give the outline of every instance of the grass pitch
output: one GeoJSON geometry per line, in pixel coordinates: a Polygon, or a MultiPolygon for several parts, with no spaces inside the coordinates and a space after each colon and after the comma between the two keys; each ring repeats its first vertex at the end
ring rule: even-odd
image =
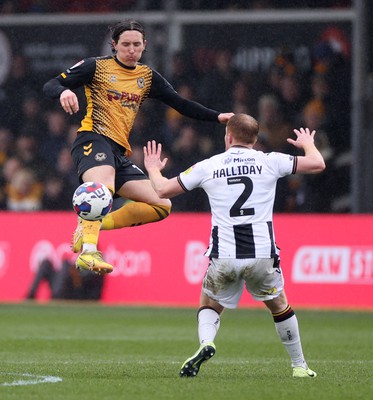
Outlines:
{"type": "Polygon", "coordinates": [[[222,317],[221,327],[216,341],[217,349],[215,357],[203,365],[197,378],[179,378],[178,373],[181,365],[198,347],[196,328],[196,311],[192,309],[125,307],[110,307],[97,304],[71,303],[0,305],[0,400],[113,400],[122,399],[145,400],[183,399],[214,400],[226,399],[311,400],[370,399],[373,392],[373,312],[297,311],[305,354],[309,365],[319,374],[316,379],[292,379],[288,356],[278,338],[270,315],[265,309],[249,309],[227,310],[222,317]]]}

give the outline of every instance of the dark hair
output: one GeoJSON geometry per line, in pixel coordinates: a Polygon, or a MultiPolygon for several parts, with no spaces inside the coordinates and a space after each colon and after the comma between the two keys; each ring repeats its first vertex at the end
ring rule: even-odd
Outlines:
{"type": "Polygon", "coordinates": [[[259,130],[259,126],[257,120],[250,116],[242,113],[238,113],[230,118],[227,124],[227,131],[238,141],[245,143],[252,144],[256,142],[258,135],[259,130]]]}
{"type": "Polygon", "coordinates": [[[137,21],[133,19],[129,19],[119,22],[114,25],[110,26],[109,28],[112,34],[112,40],[116,43],[118,43],[119,38],[121,34],[125,31],[131,30],[135,30],[141,33],[143,37],[143,40],[145,40],[145,30],[143,26],[137,21]]]}

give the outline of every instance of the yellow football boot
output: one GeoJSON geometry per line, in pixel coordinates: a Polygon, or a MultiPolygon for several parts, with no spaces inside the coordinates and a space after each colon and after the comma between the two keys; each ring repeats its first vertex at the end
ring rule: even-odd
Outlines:
{"type": "Polygon", "coordinates": [[[80,254],[76,260],[75,264],[76,268],[91,271],[98,274],[107,274],[113,272],[113,266],[107,263],[103,260],[101,252],[97,251],[85,251],[80,254]]]}
{"type": "Polygon", "coordinates": [[[317,376],[316,372],[315,372],[308,368],[307,369],[300,367],[294,367],[293,370],[293,377],[298,378],[314,378],[317,376]]]}

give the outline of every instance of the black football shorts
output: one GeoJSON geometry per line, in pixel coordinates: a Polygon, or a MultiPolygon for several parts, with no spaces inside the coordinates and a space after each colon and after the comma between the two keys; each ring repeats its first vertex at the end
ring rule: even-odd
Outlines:
{"type": "Polygon", "coordinates": [[[115,191],[119,190],[126,182],[134,180],[144,180],[148,178],[141,169],[134,164],[124,155],[125,149],[107,137],[93,132],[79,132],[72,146],[71,153],[73,161],[81,183],[83,183],[81,177],[84,172],[93,167],[104,165],[110,165],[114,167],[116,171],[115,184],[115,191]]]}

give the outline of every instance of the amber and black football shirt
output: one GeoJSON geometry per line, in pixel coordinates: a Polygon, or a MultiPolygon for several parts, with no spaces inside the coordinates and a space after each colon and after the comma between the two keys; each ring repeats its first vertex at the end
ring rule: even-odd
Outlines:
{"type": "Polygon", "coordinates": [[[44,86],[44,91],[47,96],[54,98],[58,98],[62,92],[68,88],[72,90],[84,85],[87,102],[87,111],[78,131],[89,131],[104,135],[108,137],[126,149],[126,155],[131,155],[131,147],[129,143],[129,136],[137,114],[142,103],[147,97],[159,99],[182,114],[195,119],[218,122],[219,112],[209,109],[195,102],[182,98],[173,88],[168,81],[157,72],[145,64],[138,63],[135,67],[128,67],[124,65],[114,56],[89,58],[82,60],[56,77],[47,82],[44,86]]]}

